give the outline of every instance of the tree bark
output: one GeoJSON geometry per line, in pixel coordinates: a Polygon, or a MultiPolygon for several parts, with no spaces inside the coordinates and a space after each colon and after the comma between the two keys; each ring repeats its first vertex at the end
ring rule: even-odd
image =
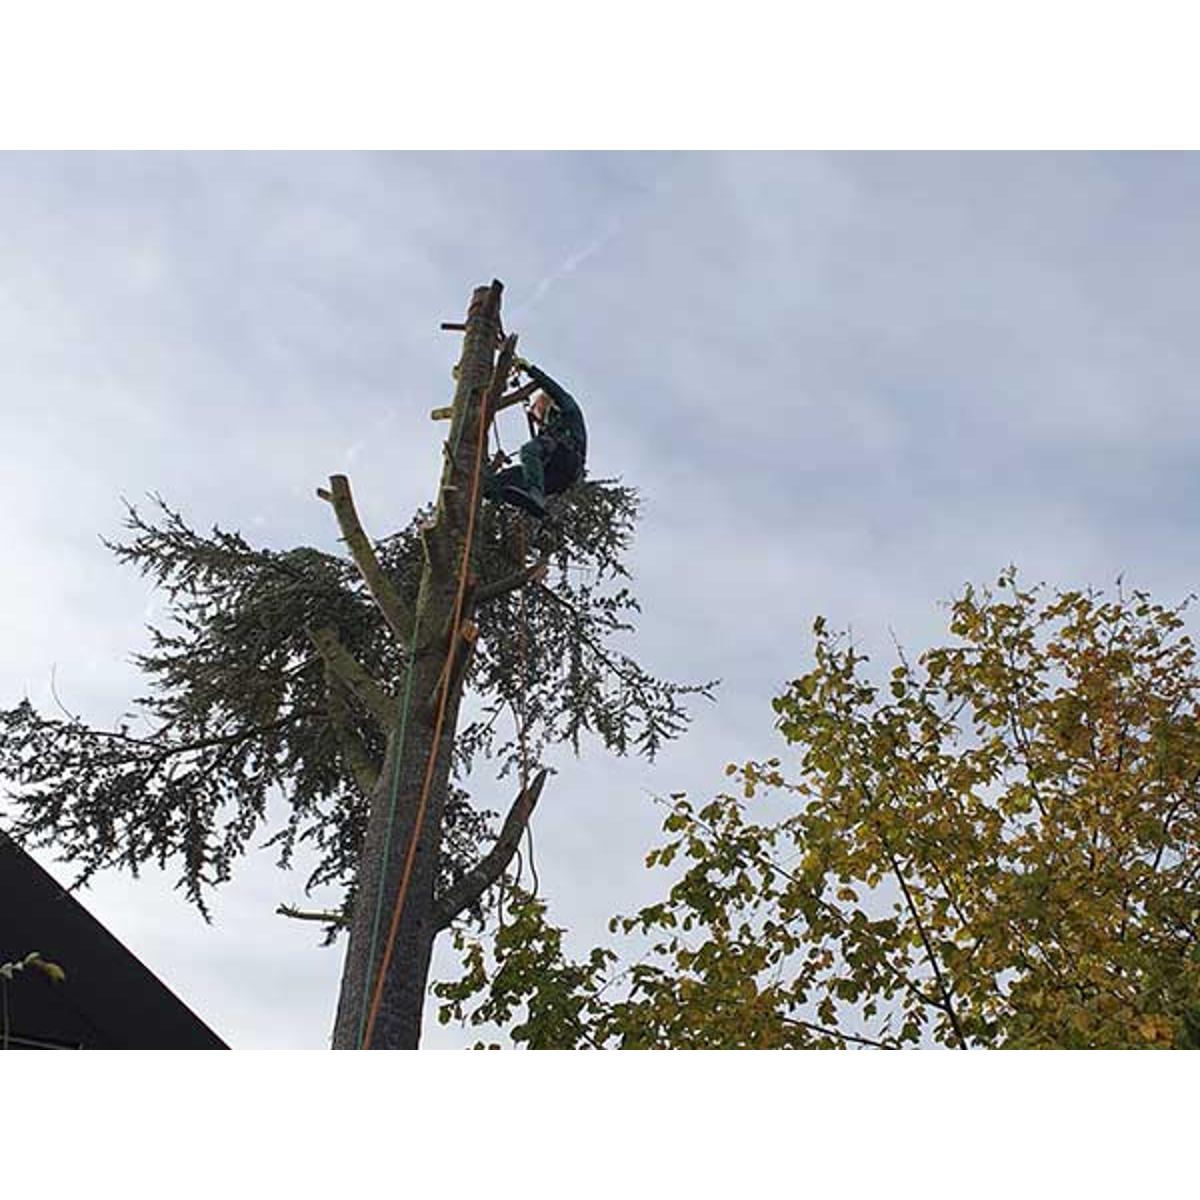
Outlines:
{"type": "MultiPolygon", "coordinates": [[[[394,690],[399,697],[409,694],[404,744],[399,745],[400,715],[397,711],[389,733],[387,753],[371,795],[333,1040],[334,1049],[417,1048],[433,942],[444,915],[438,912],[434,893],[451,757],[469,645],[459,639],[426,805],[419,831],[416,827],[420,797],[435,736],[438,697],[450,647],[462,554],[470,516],[471,484],[479,438],[486,439],[490,416],[481,429],[480,412],[489,395],[499,397],[505,381],[494,377],[511,355],[511,341],[496,363],[502,285],[496,280],[491,286],[475,289],[468,313],[436,515],[425,537],[427,553],[407,649],[413,657],[411,682],[402,678],[394,690]],[[373,1023],[368,1020],[411,840],[416,836],[416,848],[406,894],[373,1023]],[[369,1024],[370,1035],[366,1048],[362,1041],[369,1024]]],[[[471,597],[468,590],[461,619],[470,619],[471,597]]]]}

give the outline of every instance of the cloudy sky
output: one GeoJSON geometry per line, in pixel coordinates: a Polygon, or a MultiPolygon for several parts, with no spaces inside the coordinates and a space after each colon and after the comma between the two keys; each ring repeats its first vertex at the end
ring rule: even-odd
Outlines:
{"type": "MultiPolygon", "coordinates": [[[[442,432],[427,413],[449,399],[457,343],[437,323],[460,318],[473,287],[497,277],[506,283],[506,325],[585,405],[593,476],[619,475],[643,492],[645,511],[633,564],[644,611],[636,652],[652,671],[683,680],[724,679],[716,705],[700,705],[692,732],[653,764],[562,758],[534,823],[541,888],[582,947],[603,938],[606,917],[654,896],[658,880],[640,865],[662,819],[651,793],[718,791],[725,762],[774,751],[770,697],[809,661],[811,619],[821,612],[887,663],[892,633],[914,651],[940,634],[944,602],[966,581],[988,582],[1007,563],[1054,585],[1111,584],[1117,575],[1170,601],[1197,586],[1189,539],[1197,508],[1195,279],[1200,265],[1200,158],[1193,154],[254,154],[0,154],[0,460],[9,500],[0,510],[7,585],[0,600],[0,705],[28,696],[49,711],[51,671],[64,704],[109,726],[143,689],[129,658],[160,611],[151,587],[114,561],[98,539],[120,533],[121,500],[158,490],[196,525],[238,527],[260,545],[338,547],[329,511],[313,494],[331,472],[349,472],[367,529],[387,533],[433,494],[442,432]]],[[[90,909],[236,1048],[323,1048],[331,1030],[342,949],[319,949],[312,928],[273,915],[279,901],[303,902],[301,872],[278,873],[268,853],[246,861],[206,926],[164,879],[106,876],[81,895],[90,909]]],[[[428,1048],[469,1045],[475,1034],[426,1022],[428,1048]]],[[[483,782],[477,798],[500,809],[512,798],[483,782]]],[[[505,444],[519,442],[521,417],[510,412],[505,444]]],[[[38,856],[65,883],[71,868],[38,856]]]]}

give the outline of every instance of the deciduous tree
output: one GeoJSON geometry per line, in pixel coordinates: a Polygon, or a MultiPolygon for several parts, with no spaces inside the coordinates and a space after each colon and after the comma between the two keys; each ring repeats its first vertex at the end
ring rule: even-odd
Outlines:
{"type": "Polygon", "coordinates": [[[466,968],[460,980],[441,986],[444,1018],[505,1025],[514,1041],[532,1046],[715,1047],[877,1047],[1160,1048],[1200,1046],[1200,679],[1181,607],[1163,607],[1143,592],[1024,589],[1010,568],[993,590],[967,588],[950,607],[950,640],[910,661],[901,651],[886,681],[872,675],[865,655],[817,619],[813,665],[774,700],[778,731],[788,748],[780,757],[728,768],[740,787],[699,806],[676,794],[649,865],[678,874],[662,900],[612,924],[629,941],[574,960],[541,901],[528,896],[493,942],[460,934],[466,968]]]}

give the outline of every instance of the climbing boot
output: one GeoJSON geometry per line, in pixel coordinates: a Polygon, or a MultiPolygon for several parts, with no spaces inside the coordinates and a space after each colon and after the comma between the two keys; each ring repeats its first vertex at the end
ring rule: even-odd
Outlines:
{"type": "Polygon", "coordinates": [[[484,497],[493,500],[499,500],[503,498],[506,486],[510,484],[521,486],[524,482],[524,473],[520,467],[510,467],[500,470],[488,470],[484,475],[482,488],[484,497]]]}
{"type": "Polygon", "coordinates": [[[545,516],[545,502],[543,494],[538,490],[510,484],[503,487],[501,494],[502,499],[513,505],[522,509],[540,520],[545,516]]]}

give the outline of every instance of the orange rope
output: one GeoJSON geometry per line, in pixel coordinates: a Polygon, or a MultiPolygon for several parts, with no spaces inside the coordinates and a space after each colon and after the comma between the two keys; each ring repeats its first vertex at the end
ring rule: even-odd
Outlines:
{"type": "Polygon", "coordinates": [[[489,387],[481,401],[479,430],[472,481],[467,530],[463,549],[450,645],[443,676],[439,704],[431,747],[416,816],[390,925],[383,959],[377,976],[362,1044],[363,1049],[369,1048],[375,1022],[381,1002],[384,983],[393,954],[400,921],[412,873],[417,846],[425,814],[443,726],[455,657],[457,651],[478,500],[478,492],[487,430],[486,426],[491,392],[489,387]]]}
{"type": "MultiPolygon", "coordinates": [[[[518,722],[520,788],[523,793],[528,785],[528,761],[526,737],[526,696],[528,684],[528,670],[527,611],[526,590],[523,586],[520,590],[519,605],[519,641],[521,661],[520,702],[517,718],[518,722]]],[[[519,546],[522,570],[525,568],[528,551],[524,516],[518,518],[520,522],[519,546]]]]}

